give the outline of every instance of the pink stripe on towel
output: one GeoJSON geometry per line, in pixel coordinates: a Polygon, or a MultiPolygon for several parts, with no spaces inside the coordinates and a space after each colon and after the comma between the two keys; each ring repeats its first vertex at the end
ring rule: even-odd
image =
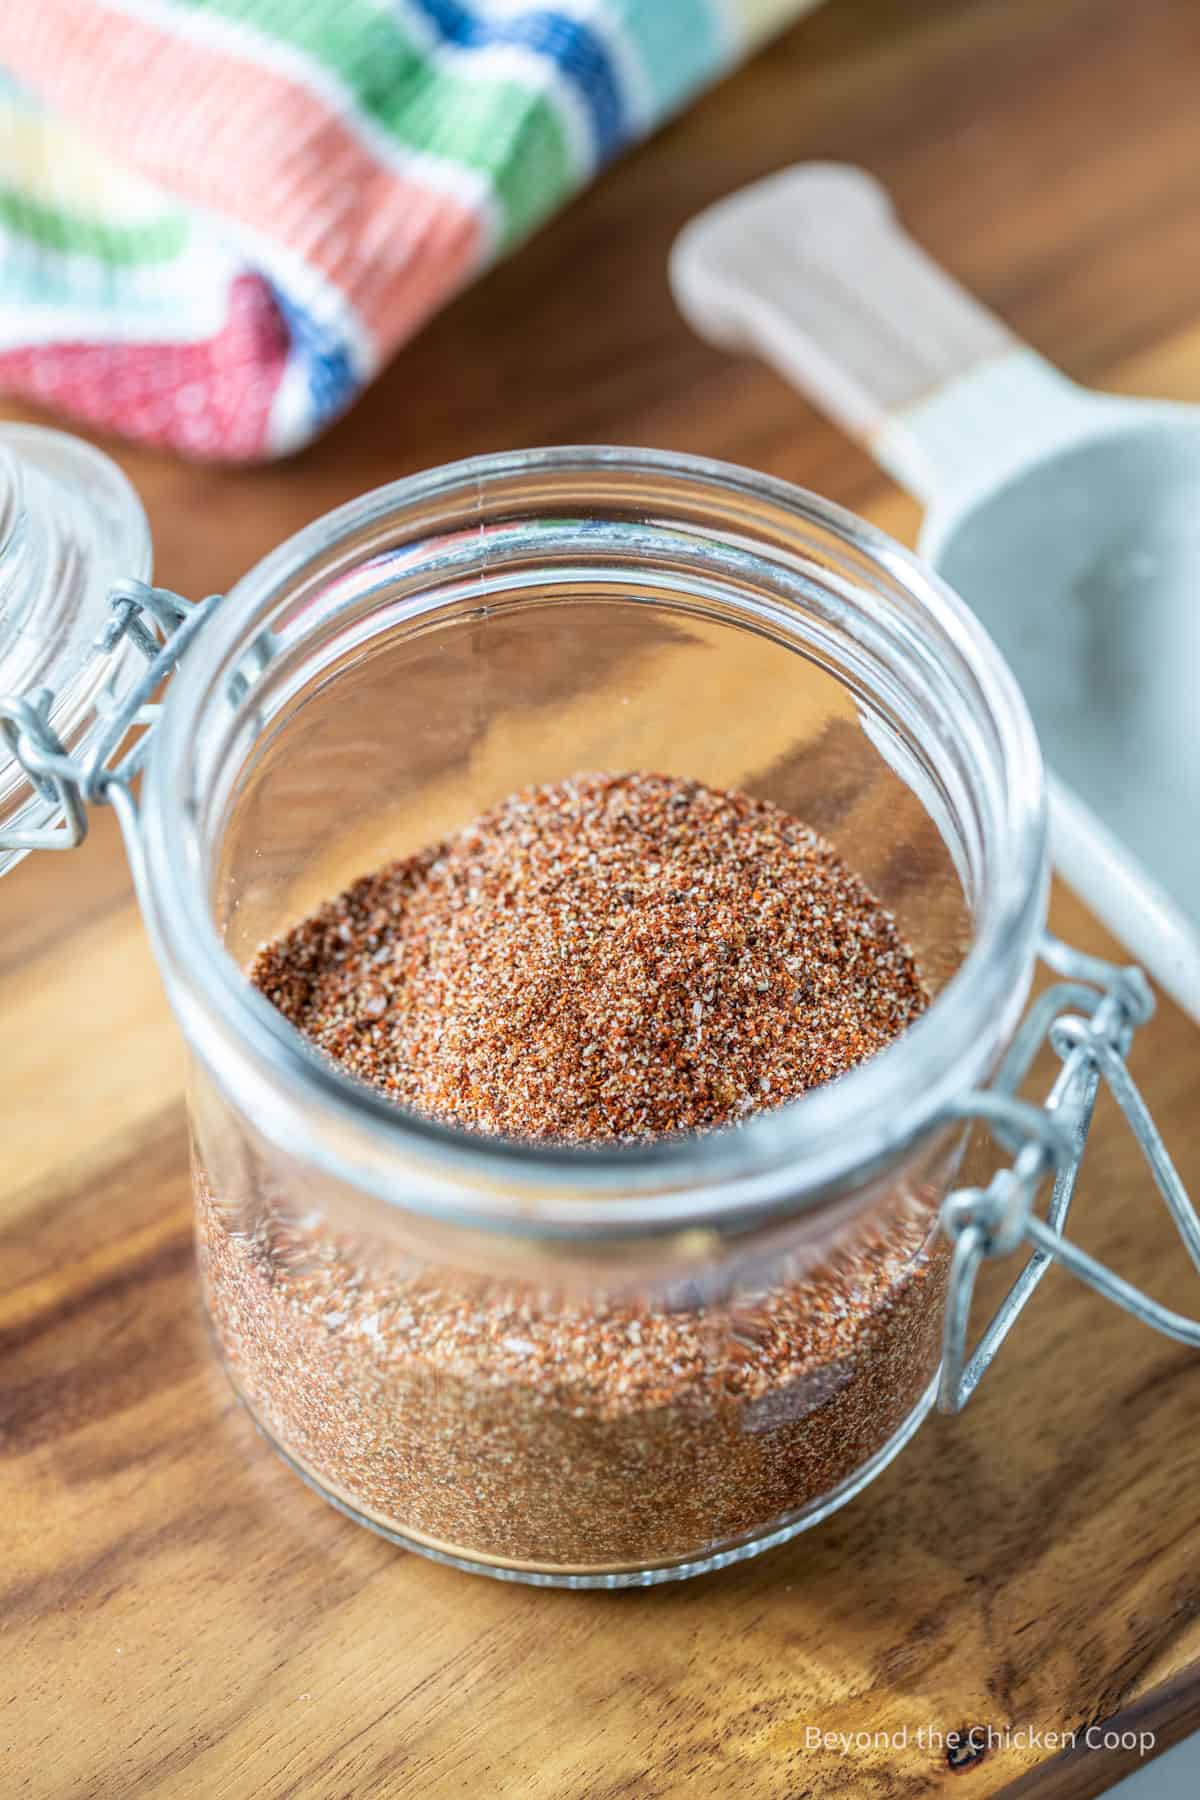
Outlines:
{"type": "Polygon", "coordinates": [[[289,287],[318,318],[346,300],[370,339],[366,356],[384,354],[411,332],[479,267],[487,248],[481,219],[474,207],[395,167],[372,151],[329,101],[276,69],[159,28],[148,15],[133,18],[96,0],[37,0],[31,7],[0,5],[0,62],[19,66],[47,100],[118,158],[176,196],[247,230],[255,261],[271,273],[271,250],[283,250],[289,287]],[[318,277],[305,294],[304,269],[318,277]]]}

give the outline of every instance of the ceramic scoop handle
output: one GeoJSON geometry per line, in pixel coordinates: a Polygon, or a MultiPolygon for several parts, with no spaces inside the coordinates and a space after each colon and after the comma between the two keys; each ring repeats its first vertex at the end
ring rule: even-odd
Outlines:
{"type": "MultiPolygon", "coordinates": [[[[680,309],[700,334],[727,348],[754,349],[848,431],[863,441],[906,485],[927,498],[953,473],[960,446],[916,445],[899,425],[966,374],[997,363],[1034,365],[1039,387],[1065,381],[954,281],[903,231],[883,186],[861,170],[838,164],[806,164],[789,169],[740,191],[695,218],[678,237],[672,254],[671,281],[680,309]]],[[[953,423],[952,437],[960,437],[960,414],[953,423]]]]}

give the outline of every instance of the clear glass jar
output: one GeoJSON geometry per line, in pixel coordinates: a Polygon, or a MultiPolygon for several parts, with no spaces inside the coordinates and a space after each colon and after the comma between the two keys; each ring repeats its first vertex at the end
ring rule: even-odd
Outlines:
{"type": "Polygon", "coordinates": [[[135,859],[143,907],[194,1064],[192,1108],[200,1268],[216,1339],[236,1386],[270,1441],[334,1504],[404,1544],[494,1576],[585,1586],[650,1582],[694,1573],[777,1543],[847,1500],[900,1448],[931,1404],[948,1257],[936,1221],[961,1148],[955,1101],[987,1079],[1011,1037],[1030,983],[1048,892],[1043,773],[1030,721],[1010,675],[969,613],[916,559],[851,516],[794,489],[730,467],[645,452],[603,449],[507,455],[437,470],[367,496],[305,530],[250,572],[206,624],[177,676],[147,770],[135,859]],[[896,917],[935,996],[926,1014],[889,1049],[835,1083],[726,1132],[642,1148],[561,1149],[483,1139],[405,1114],[321,1060],[244,978],[254,949],[363,871],[432,842],[519,786],[589,770],[662,770],[767,797],[823,831],[896,917]]]}

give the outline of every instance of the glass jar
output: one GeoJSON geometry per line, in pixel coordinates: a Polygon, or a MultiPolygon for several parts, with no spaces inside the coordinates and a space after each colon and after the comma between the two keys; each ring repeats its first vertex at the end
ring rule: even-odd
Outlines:
{"type": "Polygon", "coordinates": [[[834,509],[739,472],[630,453],[561,451],[454,467],[366,498],[292,540],[231,594],[178,676],[145,792],[146,893],[153,932],[196,1063],[193,1105],[200,1267],[217,1341],[239,1391],[270,1438],[328,1498],[391,1535],[462,1564],[537,1577],[610,1580],[702,1568],[798,1529],[845,1499],[901,1446],[931,1401],[949,1248],[936,1228],[962,1132],[944,1116],[948,1095],[986,1077],[1009,1038],[1029,985],[1047,884],[1041,765],[1029,722],[1010,677],[962,611],[912,560],[834,509]],[[632,768],[676,773],[765,796],[823,830],[895,915],[937,999],[900,1043],[831,1087],[723,1134],[644,1149],[564,1150],[501,1143],[406,1117],[317,1058],[240,973],[258,946],[367,869],[432,842],[517,788],[583,771],[632,768]]]}
{"type": "MultiPolygon", "coordinates": [[[[938,1217],[956,1172],[969,1103],[1003,1059],[1025,1005],[1044,921],[1048,881],[1043,768],[1027,712],[1009,672],[968,611],[916,558],[845,512],[792,488],[725,465],[632,450],[566,449],[484,458],[404,480],[330,514],[264,559],[196,632],[154,735],[139,810],[125,781],[112,781],[147,923],[193,1062],[191,1105],[200,1272],[217,1345],[239,1392],[270,1442],[329,1501],[398,1542],[472,1570],[539,1583],[614,1587],[691,1575],[779,1543],[848,1500],[902,1447],[934,1400],[952,1250],[938,1217]],[[886,1050],[834,1083],[722,1132],[639,1147],[564,1148],[485,1138],[407,1114],[321,1057],[245,978],[254,951],[362,872],[432,843],[517,788],[590,770],[672,773],[768,798],[822,831],[895,916],[934,997],[926,1013],[886,1050]]],[[[953,1268],[990,1249],[979,1208],[965,1207],[953,1268]]]]}

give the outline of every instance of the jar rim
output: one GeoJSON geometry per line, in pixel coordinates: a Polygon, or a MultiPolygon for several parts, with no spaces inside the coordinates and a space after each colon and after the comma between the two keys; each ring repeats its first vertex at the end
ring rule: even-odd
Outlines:
{"type": "Polygon", "coordinates": [[[572,446],[489,455],[440,466],[374,490],[319,518],[272,551],[239,580],[198,639],[176,678],[149,760],[142,819],[143,906],[178,1020],[195,1053],[220,1074],[265,1135],[338,1179],[446,1223],[578,1238],[701,1227],[738,1228],[773,1212],[799,1213],[862,1183],[954,1115],[955,1103],[987,1075],[1026,998],[1045,910],[1048,880],[1045,780],[1036,734],[1015,678],[967,606],[913,553],[846,510],[793,485],[723,462],[654,450],[572,446]],[[206,903],[203,848],[188,793],[189,752],[213,681],[244,648],[248,631],[309,562],[368,526],[472,487],[527,475],[595,477],[605,470],[690,483],[713,505],[769,501],[878,566],[907,591],[935,631],[966,660],[984,700],[998,748],[992,776],[1004,807],[991,882],[963,963],[901,1038],[836,1082],[726,1130],[638,1145],[566,1146],[507,1141],[424,1119],[354,1081],[317,1054],[250,983],[221,940],[206,903]],[[420,1166],[420,1193],[397,1175],[420,1166]]]}

